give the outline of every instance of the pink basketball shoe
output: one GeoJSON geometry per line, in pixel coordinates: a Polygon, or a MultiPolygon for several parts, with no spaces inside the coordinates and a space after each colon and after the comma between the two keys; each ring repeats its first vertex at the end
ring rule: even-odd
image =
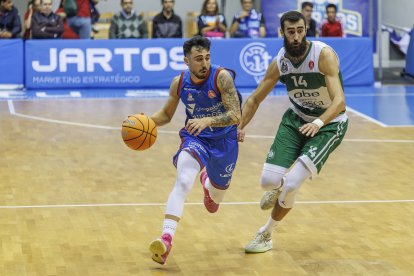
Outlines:
{"type": "Polygon", "coordinates": [[[200,173],[200,181],[202,185],[204,193],[204,204],[208,212],[213,213],[217,212],[218,208],[219,208],[219,204],[215,203],[210,196],[208,189],[205,186],[205,182],[208,177],[206,170],[200,173]]]}

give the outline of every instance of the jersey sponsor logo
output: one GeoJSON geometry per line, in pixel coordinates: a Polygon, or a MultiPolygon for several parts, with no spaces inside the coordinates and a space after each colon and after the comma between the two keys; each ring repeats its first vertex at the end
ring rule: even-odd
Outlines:
{"type": "Polygon", "coordinates": [[[265,74],[266,70],[269,66],[271,62],[272,57],[266,49],[266,44],[257,42],[253,42],[248,44],[242,49],[240,54],[239,59],[241,66],[246,73],[254,77],[258,84],[265,74]]]}
{"type": "Polygon", "coordinates": [[[216,93],[212,90],[209,90],[208,92],[208,96],[211,100],[212,99],[216,97],[216,93]]]}
{"type": "Polygon", "coordinates": [[[294,95],[293,93],[294,98],[298,99],[299,98],[305,98],[316,97],[320,96],[320,93],[316,91],[314,92],[306,92],[302,90],[302,91],[295,92],[294,95]]]}
{"type": "Polygon", "coordinates": [[[210,107],[199,107],[195,110],[198,112],[212,112],[216,111],[223,106],[223,102],[219,102],[214,105],[210,107]]]}
{"type": "Polygon", "coordinates": [[[191,141],[190,143],[189,141],[188,147],[194,150],[199,154],[200,154],[200,150],[205,153],[207,153],[207,152],[204,147],[199,144],[199,143],[191,141]]]}
{"type": "Polygon", "coordinates": [[[313,70],[314,66],[314,62],[315,61],[311,60],[309,62],[309,69],[312,70],[313,70]]]}

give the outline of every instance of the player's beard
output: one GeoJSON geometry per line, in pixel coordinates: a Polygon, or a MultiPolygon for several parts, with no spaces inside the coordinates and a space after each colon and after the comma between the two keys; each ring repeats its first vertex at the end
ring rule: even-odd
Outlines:
{"type": "Polygon", "coordinates": [[[207,68],[201,68],[203,69],[198,72],[193,72],[193,73],[198,79],[203,80],[207,78],[209,69],[207,68]],[[205,73],[199,72],[201,71],[206,71],[205,73]]]}
{"type": "Polygon", "coordinates": [[[289,42],[285,36],[284,38],[284,45],[285,49],[289,56],[297,58],[303,56],[305,53],[307,46],[306,38],[304,37],[299,45],[295,47],[293,44],[289,43],[289,42]]]}

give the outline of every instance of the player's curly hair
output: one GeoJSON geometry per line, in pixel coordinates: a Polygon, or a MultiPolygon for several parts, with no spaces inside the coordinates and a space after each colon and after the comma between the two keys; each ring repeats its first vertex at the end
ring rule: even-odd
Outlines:
{"type": "Polygon", "coordinates": [[[206,38],[199,35],[197,35],[192,38],[186,41],[183,46],[184,54],[186,57],[191,51],[191,49],[195,46],[196,46],[200,47],[209,51],[211,43],[209,39],[206,38]]]}

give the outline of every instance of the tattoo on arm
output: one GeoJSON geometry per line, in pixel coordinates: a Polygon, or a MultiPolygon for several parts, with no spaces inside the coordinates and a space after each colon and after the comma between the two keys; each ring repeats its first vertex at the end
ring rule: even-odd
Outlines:
{"type": "Polygon", "coordinates": [[[238,94],[236,88],[235,88],[233,79],[230,74],[226,71],[219,73],[217,82],[222,96],[222,100],[224,107],[227,111],[223,115],[212,117],[212,122],[211,126],[218,127],[222,127],[237,124],[239,123],[241,117],[240,104],[238,94]]]}

